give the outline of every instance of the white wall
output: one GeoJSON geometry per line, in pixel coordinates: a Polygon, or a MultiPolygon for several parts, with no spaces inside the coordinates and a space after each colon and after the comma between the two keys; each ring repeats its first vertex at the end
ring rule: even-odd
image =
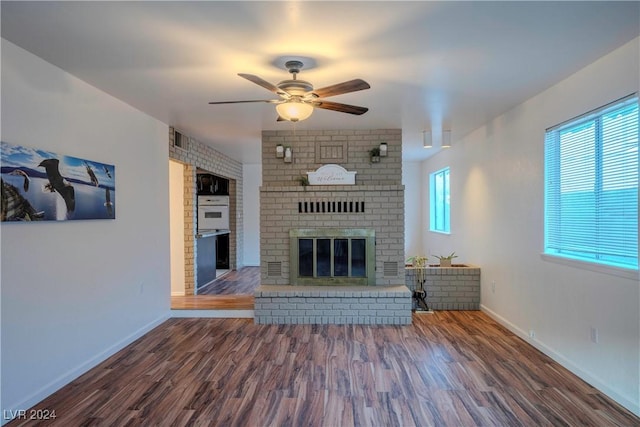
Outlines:
{"type": "Polygon", "coordinates": [[[33,147],[116,165],[116,220],[104,220],[33,223],[5,223],[1,225],[1,268],[2,409],[6,411],[28,408],[167,318],[170,311],[168,183],[168,126],[105,94],[3,39],[2,44],[2,139],[8,143],[33,147]]]}
{"type": "Polygon", "coordinates": [[[262,164],[243,164],[243,198],[244,232],[244,265],[249,266],[260,266],[260,194],[259,190],[261,185],[262,173],[262,164]]]}
{"type": "Polygon", "coordinates": [[[170,213],[170,244],[171,296],[181,296],[185,295],[185,237],[184,192],[184,165],[180,162],[169,160],[169,183],[170,213]]]}
{"type": "MultiPolygon", "coordinates": [[[[640,285],[639,280],[596,272],[543,260],[540,255],[543,249],[543,209],[544,183],[543,142],[545,129],[636,91],[639,86],[639,43],[636,39],[533,98],[507,112],[444,151],[423,163],[423,194],[428,193],[428,173],[450,165],[451,179],[451,236],[445,236],[425,231],[423,246],[428,253],[456,251],[460,256],[459,261],[477,264],[482,267],[482,306],[484,310],[590,383],[640,415],[640,285]],[[591,327],[599,330],[599,344],[590,342],[591,327]],[[530,330],[535,330],[535,340],[527,337],[530,330]],[[490,288],[495,281],[495,292],[490,288]]],[[[422,229],[428,230],[427,215],[422,229]]]]}
{"type": "Polygon", "coordinates": [[[424,193],[422,184],[421,167],[421,162],[403,162],[402,167],[402,183],[405,187],[405,259],[417,255],[425,255],[422,244],[423,235],[422,228],[424,207],[424,193]]]}

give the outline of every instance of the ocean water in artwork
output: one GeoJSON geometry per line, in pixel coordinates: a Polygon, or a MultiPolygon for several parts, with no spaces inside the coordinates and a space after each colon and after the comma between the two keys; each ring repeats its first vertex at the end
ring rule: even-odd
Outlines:
{"type": "Polygon", "coordinates": [[[3,173],[2,178],[5,184],[9,184],[18,189],[20,195],[26,199],[38,212],[43,212],[43,220],[93,219],[112,219],[115,215],[115,190],[84,184],[74,184],[75,196],[75,210],[69,211],[63,198],[59,193],[47,190],[48,179],[31,178],[30,191],[24,192],[22,180],[8,174],[3,173]],[[106,191],[109,190],[111,202],[107,204],[106,191]]]}
{"type": "Polygon", "coordinates": [[[24,147],[15,146],[2,142],[2,162],[0,170],[0,176],[2,180],[2,221],[74,220],[93,219],[114,219],[116,210],[115,171],[114,166],[106,164],[24,147]]]}

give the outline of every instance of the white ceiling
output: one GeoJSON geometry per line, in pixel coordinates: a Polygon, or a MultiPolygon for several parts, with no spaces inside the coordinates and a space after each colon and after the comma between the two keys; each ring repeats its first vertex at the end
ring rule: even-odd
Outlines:
{"type": "Polygon", "coordinates": [[[272,99],[274,94],[236,75],[240,72],[254,74],[274,84],[289,77],[282,65],[287,57],[312,58],[311,67],[299,75],[317,88],[360,77],[369,83],[372,89],[332,97],[332,101],[369,107],[369,113],[359,116],[317,109],[309,120],[296,124],[296,130],[333,129],[402,128],[404,160],[422,160],[439,149],[422,149],[422,130],[451,128],[454,144],[457,139],[635,37],[640,31],[640,2],[362,2],[271,1],[123,2],[1,2],[2,37],[41,57],[98,88],[244,163],[259,163],[261,130],[292,130],[291,122],[277,122],[274,105],[261,103],[211,106],[208,101],[272,99]]]}

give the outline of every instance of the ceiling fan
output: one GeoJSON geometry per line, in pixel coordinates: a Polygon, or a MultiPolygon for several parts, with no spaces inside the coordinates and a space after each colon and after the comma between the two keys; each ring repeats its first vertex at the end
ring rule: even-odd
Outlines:
{"type": "Polygon", "coordinates": [[[274,85],[255,75],[239,73],[238,75],[278,95],[281,99],[262,100],[228,101],[208,102],[213,105],[222,104],[247,103],[263,102],[274,104],[279,115],[278,121],[286,120],[296,122],[308,118],[312,113],[314,108],[319,108],[357,115],[361,115],[367,112],[368,108],[323,100],[324,98],[357,91],[371,88],[369,84],[363,80],[356,79],[314,90],[313,85],[306,81],[297,79],[297,75],[303,66],[303,62],[296,60],[286,61],[285,66],[292,75],[292,79],[286,79],[274,85]]]}

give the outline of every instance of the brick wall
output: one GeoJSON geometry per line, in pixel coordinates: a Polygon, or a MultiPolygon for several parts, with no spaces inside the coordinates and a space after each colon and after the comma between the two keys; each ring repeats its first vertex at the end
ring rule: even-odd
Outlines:
{"type": "Polygon", "coordinates": [[[260,194],[261,214],[260,231],[262,285],[289,285],[289,230],[300,228],[358,228],[374,229],[376,233],[376,285],[390,286],[404,283],[404,188],[402,184],[402,163],[401,130],[397,129],[373,130],[296,131],[264,131],[262,148],[263,176],[260,194]],[[338,164],[348,170],[357,172],[355,185],[301,187],[296,180],[307,172],[329,163],[338,164]],[[335,201],[364,201],[365,211],[356,213],[299,213],[299,203],[330,202],[335,201]],[[369,150],[379,146],[382,141],[388,144],[388,156],[382,158],[379,163],[370,163],[369,150]],[[293,163],[284,163],[282,159],[276,157],[276,148],[278,144],[291,147],[293,152],[293,163]]]}
{"type": "Polygon", "coordinates": [[[260,286],[255,294],[255,318],[257,324],[369,324],[392,325],[406,325],[411,323],[411,303],[410,292],[405,286],[385,287],[374,287],[342,286],[338,287],[318,286],[306,286],[293,291],[288,290],[289,286],[260,286]]]}
{"type": "Polygon", "coordinates": [[[169,127],[169,155],[171,159],[181,162],[185,165],[184,172],[185,234],[185,294],[191,296],[194,292],[197,272],[195,262],[197,252],[195,239],[197,219],[196,175],[198,168],[230,180],[230,257],[230,268],[235,269],[243,265],[243,228],[242,213],[243,205],[242,164],[228,157],[211,147],[191,138],[185,150],[174,146],[174,127],[169,127]]]}
{"type": "Polygon", "coordinates": [[[262,147],[263,187],[299,185],[295,180],[309,171],[313,171],[324,164],[338,164],[350,171],[357,171],[356,180],[357,185],[402,185],[402,142],[400,129],[379,129],[377,130],[336,130],[314,131],[274,131],[263,131],[262,135],[263,143],[262,147]],[[381,142],[388,142],[388,156],[381,159],[380,163],[370,163],[369,150],[379,146],[381,142]],[[275,155],[277,144],[291,147],[293,154],[293,163],[285,163],[275,155]]]}
{"type": "MultiPolygon", "coordinates": [[[[480,310],[480,268],[475,266],[468,266],[466,267],[428,267],[424,269],[424,289],[426,293],[425,299],[429,308],[435,310],[480,310]]],[[[417,282],[415,268],[406,268],[406,285],[411,291],[415,290],[417,282]]]]}

